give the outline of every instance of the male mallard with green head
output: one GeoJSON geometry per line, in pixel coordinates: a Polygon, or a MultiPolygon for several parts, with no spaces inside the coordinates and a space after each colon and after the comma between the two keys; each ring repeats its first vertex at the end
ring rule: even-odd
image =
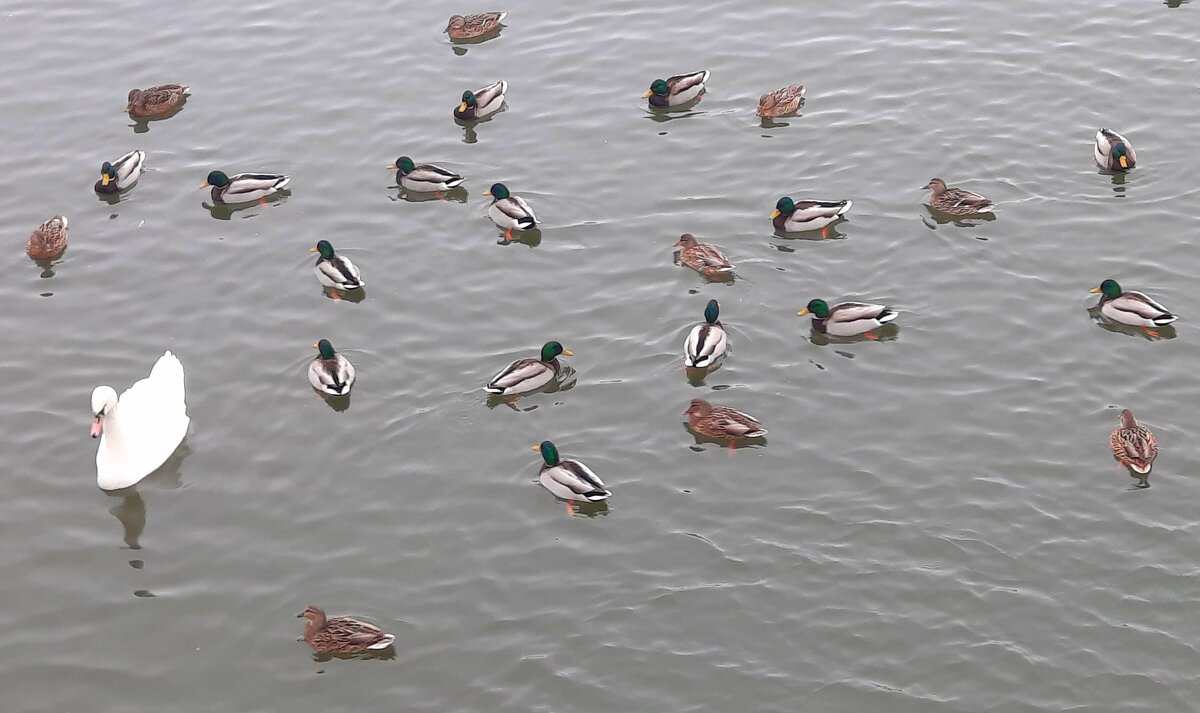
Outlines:
{"type": "Polygon", "coordinates": [[[326,339],[322,339],[312,347],[319,351],[319,355],[311,362],[308,372],[309,381],[313,388],[322,393],[333,396],[344,396],[349,394],[356,378],[355,368],[343,355],[336,353],[331,343],[326,339]]]}
{"type": "Polygon", "coordinates": [[[318,280],[322,285],[331,289],[334,300],[339,300],[338,289],[348,291],[360,289],[365,285],[359,270],[348,257],[336,254],[330,242],[326,240],[319,240],[315,247],[310,248],[310,252],[318,252],[320,256],[314,266],[314,271],[318,280]]]}
{"type": "Polygon", "coordinates": [[[852,207],[852,201],[846,199],[834,201],[826,200],[806,200],[796,201],[786,196],[779,199],[770,217],[775,228],[782,232],[802,232],[820,229],[822,239],[827,237],[827,227],[846,214],[852,207]]]}
{"type": "Polygon", "coordinates": [[[1155,338],[1160,336],[1158,331],[1152,328],[1166,326],[1179,319],[1162,305],[1143,293],[1136,291],[1124,291],[1115,280],[1105,279],[1099,286],[1091,289],[1091,293],[1101,293],[1101,298],[1098,305],[1101,313],[1110,319],[1123,324],[1140,327],[1149,336],[1155,338]]]}
{"type": "Polygon", "coordinates": [[[247,173],[237,174],[231,177],[221,171],[213,171],[208,174],[205,182],[199,186],[200,190],[211,187],[211,196],[214,204],[238,204],[259,201],[285,188],[290,181],[290,177],[286,175],[247,173]]]}
{"type": "Polygon", "coordinates": [[[493,84],[473,91],[468,90],[463,93],[461,102],[455,109],[453,113],[455,118],[466,121],[481,119],[499,110],[504,102],[504,95],[508,86],[506,81],[501,80],[493,84]]]}
{"type": "Polygon", "coordinates": [[[703,369],[709,368],[726,353],[728,342],[726,333],[719,319],[719,303],[714,299],[709,299],[704,312],[705,322],[694,326],[687,336],[684,346],[685,356],[685,367],[703,369]]]}
{"type": "Polygon", "coordinates": [[[465,179],[461,176],[433,164],[423,164],[417,165],[409,156],[401,156],[392,164],[387,167],[396,171],[396,182],[406,190],[417,192],[443,192],[458,187],[465,179]]]}
{"type": "Polygon", "coordinates": [[[510,193],[509,189],[503,183],[494,183],[484,195],[494,198],[488,209],[489,216],[497,226],[505,230],[504,239],[506,243],[512,240],[512,230],[526,231],[533,229],[538,223],[537,218],[529,204],[521,197],[510,193]]]}
{"type": "Polygon", "coordinates": [[[841,337],[861,335],[870,340],[878,338],[870,331],[896,319],[899,312],[883,305],[853,302],[841,303],[831,308],[823,299],[812,299],[806,307],[798,312],[799,316],[812,314],[812,326],[818,333],[841,337]]]}
{"type": "Polygon", "coordinates": [[[651,106],[658,107],[672,107],[685,104],[700,97],[706,90],[705,84],[710,74],[708,70],[703,70],[680,75],[671,76],[666,79],[657,79],[652,82],[648,91],[643,94],[643,98],[648,99],[651,106]]]}
{"type": "Polygon", "coordinates": [[[485,385],[484,390],[489,393],[503,395],[521,395],[543,387],[558,376],[562,365],[558,360],[557,356],[573,356],[573,352],[566,350],[558,341],[548,341],[543,345],[539,358],[527,357],[518,359],[512,362],[499,372],[485,385]]]}
{"type": "Polygon", "coordinates": [[[93,188],[97,193],[110,195],[125,191],[133,187],[138,181],[144,170],[145,151],[133,150],[112,162],[103,162],[101,169],[101,176],[93,188]]]}
{"type": "Polygon", "coordinates": [[[1104,169],[1117,172],[1124,172],[1136,167],[1136,154],[1132,145],[1125,137],[1106,128],[1102,128],[1096,133],[1094,151],[1094,159],[1104,169]]]}
{"type": "Polygon", "coordinates": [[[608,499],[612,495],[604,483],[594,472],[579,460],[561,457],[555,445],[547,440],[538,445],[533,446],[533,450],[541,453],[544,462],[539,471],[539,483],[557,497],[568,502],[568,512],[573,512],[569,504],[574,501],[587,502],[600,502],[608,499]]]}

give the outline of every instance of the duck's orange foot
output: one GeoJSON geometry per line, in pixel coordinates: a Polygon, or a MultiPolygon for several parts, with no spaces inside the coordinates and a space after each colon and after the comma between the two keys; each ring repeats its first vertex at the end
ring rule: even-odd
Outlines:
{"type": "Polygon", "coordinates": [[[728,457],[733,457],[735,453],[735,442],[732,438],[728,443],[727,452],[728,457]]]}
{"type": "Polygon", "coordinates": [[[438,200],[442,201],[446,200],[442,194],[441,191],[435,191],[435,196],[438,200]]]}
{"type": "Polygon", "coordinates": [[[574,505],[573,501],[568,500],[566,503],[566,511],[569,516],[573,516],[575,513],[574,505]]]}
{"type": "Polygon", "coordinates": [[[343,300],[342,299],[339,294],[336,288],[330,288],[332,300],[335,302],[339,302],[343,300]]]}
{"type": "Polygon", "coordinates": [[[863,337],[868,340],[873,341],[878,340],[878,336],[871,331],[863,333],[863,337]]]}
{"type": "Polygon", "coordinates": [[[828,235],[828,225],[827,225],[822,228],[820,232],[820,236],[822,240],[826,239],[828,235]]]}
{"type": "Polygon", "coordinates": [[[508,228],[505,232],[504,237],[504,242],[507,243],[512,240],[512,228],[508,228]]]}
{"type": "Polygon", "coordinates": [[[261,197],[257,202],[259,206],[266,206],[268,202],[265,197],[261,197]]]}
{"type": "Polygon", "coordinates": [[[1153,338],[1159,338],[1161,333],[1156,330],[1146,327],[1142,327],[1142,329],[1148,337],[1153,338]]]}

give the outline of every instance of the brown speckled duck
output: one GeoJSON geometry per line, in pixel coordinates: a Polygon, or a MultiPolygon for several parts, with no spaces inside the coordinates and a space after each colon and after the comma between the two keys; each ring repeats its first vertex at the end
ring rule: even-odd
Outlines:
{"type": "Polygon", "coordinates": [[[804,103],[804,96],[806,89],[804,85],[792,84],[761,96],[756,113],[761,117],[780,117],[795,114],[804,103]]]}
{"type": "Polygon", "coordinates": [[[318,653],[358,653],[385,649],[394,642],[395,636],[371,624],[349,617],[340,617],[328,618],[321,607],[313,605],[296,615],[307,619],[303,635],[306,642],[318,653]]]}
{"type": "Polygon", "coordinates": [[[673,246],[682,248],[679,252],[680,262],[710,279],[718,279],[729,276],[735,268],[722,253],[714,246],[698,242],[692,234],[683,234],[673,246]]]}
{"type": "Polygon", "coordinates": [[[448,34],[451,40],[456,41],[478,39],[502,27],[500,23],[506,18],[507,12],[484,12],[465,16],[457,15],[452,16],[444,32],[448,34]]]}
{"type": "Polygon", "coordinates": [[[690,406],[684,413],[688,420],[689,428],[698,435],[719,440],[729,440],[731,445],[735,439],[763,437],[768,431],[752,416],[727,407],[714,406],[704,399],[697,398],[692,400],[690,406]]]}
{"type": "Polygon", "coordinates": [[[948,215],[967,216],[991,212],[995,206],[994,202],[982,195],[959,187],[948,187],[944,180],[934,177],[923,187],[932,191],[929,206],[948,215]]]}
{"type": "Polygon", "coordinates": [[[64,253],[67,247],[68,237],[68,218],[60,215],[46,221],[33,231],[28,241],[27,248],[27,255],[34,260],[49,260],[56,259],[64,253]]]}
{"type": "Polygon", "coordinates": [[[1121,464],[1127,466],[1140,481],[1143,488],[1149,485],[1146,481],[1158,452],[1156,438],[1150,430],[1138,423],[1129,409],[1125,409],[1120,414],[1118,427],[1110,435],[1110,447],[1114,457],[1121,464]]]}
{"type": "Polygon", "coordinates": [[[152,87],[146,90],[136,89],[131,90],[128,95],[128,104],[126,110],[131,116],[143,118],[151,118],[169,114],[182,106],[189,94],[189,87],[185,85],[173,84],[167,84],[152,87]]]}

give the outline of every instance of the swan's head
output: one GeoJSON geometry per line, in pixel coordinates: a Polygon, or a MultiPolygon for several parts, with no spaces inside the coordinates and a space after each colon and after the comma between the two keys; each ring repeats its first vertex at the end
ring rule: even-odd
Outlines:
{"type": "Polygon", "coordinates": [[[103,418],[117,405],[118,396],[115,390],[109,386],[97,386],[91,396],[91,403],[94,419],[91,430],[91,435],[94,439],[103,433],[103,418]]]}

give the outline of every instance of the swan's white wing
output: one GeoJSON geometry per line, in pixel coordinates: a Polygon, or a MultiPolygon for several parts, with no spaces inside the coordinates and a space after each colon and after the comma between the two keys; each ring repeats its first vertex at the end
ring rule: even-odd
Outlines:
{"type": "Polygon", "coordinates": [[[131,486],[161,466],[173,453],[186,435],[190,420],[186,412],[183,364],[168,350],[160,357],[148,377],[135,383],[120,396],[117,408],[105,418],[105,432],[97,454],[98,482],[103,489],[117,489],[131,486]]]}

